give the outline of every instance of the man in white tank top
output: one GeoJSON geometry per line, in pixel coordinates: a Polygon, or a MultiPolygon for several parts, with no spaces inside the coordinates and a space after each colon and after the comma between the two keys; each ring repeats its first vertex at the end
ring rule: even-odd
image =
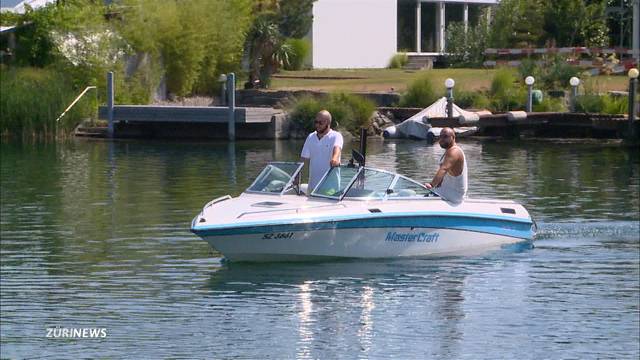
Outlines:
{"type": "Polygon", "coordinates": [[[440,166],[431,182],[424,185],[429,189],[434,188],[434,191],[444,199],[454,204],[460,204],[466,197],[468,186],[466,158],[461,148],[456,144],[455,137],[455,132],[450,128],[443,128],[440,133],[439,144],[442,148],[446,150],[440,161],[440,166]]]}

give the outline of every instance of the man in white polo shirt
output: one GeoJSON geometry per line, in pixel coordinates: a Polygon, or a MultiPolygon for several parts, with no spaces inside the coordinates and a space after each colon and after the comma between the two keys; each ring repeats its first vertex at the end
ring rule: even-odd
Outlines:
{"type": "Polygon", "coordinates": [[[309,194],[319,182],[324,174],[332,167],[340,166],[341,151],[343,144],[343,137],[339,132],[335,131],[330,128],[332,119],[331,114],[326,110],[321,110],[316,116],[314,123],[316,130],[307,137],[302,150],[301,157],[303,161],[309,161],[309,180],[307,193],[309,194]]]}

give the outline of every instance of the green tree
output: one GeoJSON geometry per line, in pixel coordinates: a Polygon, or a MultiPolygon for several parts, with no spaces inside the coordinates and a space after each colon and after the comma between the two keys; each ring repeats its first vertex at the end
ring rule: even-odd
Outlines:
{"type": "Polygon", "coordinates": [[[611,31],[609,35],[610,37],[610,46],[631,47],[632,35],[633,13],[633,2],[637,0],[607,0],[607,7],[612,7],[607,9],[608,21],[608,25],[611,31]]]}
{"type": "Polygon", "coordinates": [[[495,47],[521,47],[537,45],[541,45],[540,43],[543,32],[543,10],[545,6],[545,1],[541,0],[502,0],[496,10],[490,37],[490,44],[495,47]]]}
{"type": "Polygon", "coordinates": [[[257,85],[261,87],[268,87],[272,74],[278,71],[281,67],[289,65],[289,59],[297,56],[301,59],[305,54],[295,53],[295,46],[286,38],[301,38],[307,34],[312,24],[312,9],[314,0],[256,0],[253,10],[256,15],[247,37],[246,50],[249,58],[250,68],[249,79],[247,87],[253,87],[257,85]]]}
{"type": "Polygon", "coordinates": [[[277,13],[277,22],[281,33],[284,37],[293,38],[301,38],[307,35],[312,25],[313,19],[312,11],[314,0],[280,0],[277,13]]]}
{"type": "Polygon", "coordinates": [[[105,29],[106,21],[104,17],[105,7],[101,4],[96,4],[89,0],[72,0],[58,3],[51,3],[34,11],[27,4],[25,15],[2,15],[3,22],[8,21],[17,26],[16,33],[16,41],[18,45],[15,50],[15,65],[43,67],[52,64],[58,60],[62,54],[56,41],[56,35],[82,31],[86,33],[96,32],[105,29]]]}
{"type": "Polygon", "coordinates": [[[211,93],[215,91],[215,81],[220,73],[239,69],[245,36],[251,20],[250,0],[195,0],[179,1],[175,0],[160,2],[153,0],[124,0],[122,8],[122,13],[119,24],[119,30],[135,52],[150,54],[154,63],[162,64],[166,78],[168,91],[179,96],[184,96],[194,92],[211,93]]]}
{"type": "Polygon", "coordinates": [[[490,44],[494,47],[518,47],[552,45],[557,46],[603,46],[607,43],[608,30],[605,12],[606,0],[556,0],[552,1],[534,0],[502,0],[496,10],[490,40],[490,44]]]}
{"type": "Polygon", "coordinates": [[[485,16],[481,16],[481,21],[475,26],[469,27],[465,33],[464,23],[460,22],[451,23],[447,28],[446,34],[447,38],[446,43],[447,48],[446,51],[448,55],[447,57],[452,66],[463,67],[472,66],[481,66],[484,59],[484,51],[488,46],[489,36],[489,32],[485,16]]]}
{"type": "Polygon", "coordinates": [[[275,19],[275,14],[271,12],[266,12],[261,14],[255,19],[247,38],[248,42],[248,53],[250,61],[249,87],[255,86],[256,80],[260,80],[258,86],[263,87],[268,87],[272,73],[275,72],[282,61],[288,63],[288,54],[282,51],[285,39],[281,34],[275,19]]]}
{"type": "Polygon", "coordinates": [[[546,40],[554,42],[556,46],[605,46],[608,41],[608,30],[607,21],[605,13],[606,1],[564,0],[556,0],[547,3],[544,9],[544,27],[546,40]]]}
{"type": "Polygon", "coordinates": [[[220,13],[222,17],[214,24],[210,35],[210,39],[207,44],[200,74],[195,85],[195,91],[202,94],[209,94],[214,93],[217,86],[218,76],[221,74],[241,70],[241,65],[247,33],[251,23],[250,6],[248,0],[236,0],[232,1],[221,1],[222,5],[220,13]]]}

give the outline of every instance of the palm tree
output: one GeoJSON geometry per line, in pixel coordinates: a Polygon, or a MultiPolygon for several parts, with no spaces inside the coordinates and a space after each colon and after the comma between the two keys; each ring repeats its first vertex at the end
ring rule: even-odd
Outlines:
{"type": "Polygon", "coordinates": [[[288,63],[293,50],[291,46],[285,43],[285,39],[280,32],[273,13],[270,12],[259,15],[255,20],[253,26],[247,37],[248,41],[248,49],[250,68],[249,77],[249,81],[252,86],[255,86],[256,79],[260,81],[260,87],[267,87],[270,81],[270,77],[274,73],[282,66],[288,63]]]}

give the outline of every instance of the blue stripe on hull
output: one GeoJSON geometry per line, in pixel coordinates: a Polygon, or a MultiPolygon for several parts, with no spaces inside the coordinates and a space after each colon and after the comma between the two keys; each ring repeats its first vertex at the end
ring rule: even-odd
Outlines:
{"type": "Polygon", "coordinates": [[[322,222],[312,222],[269,225],[249,224],[233,227],[201,227],[192,228],[192,232],[201,237],[250,234],[309,231],[335,229],[380,228],[438,228],[462,230],[494,234],[525,239],[532,239],[533,233],[531,227],[532,223],[523,219],[490,217],[483,218],[464,216],[438,215],[430,215],[426,216],[413,216],[409,217],[399,216],[391,216],[361,219],[340,220],[336,219],[322,222]]]}

